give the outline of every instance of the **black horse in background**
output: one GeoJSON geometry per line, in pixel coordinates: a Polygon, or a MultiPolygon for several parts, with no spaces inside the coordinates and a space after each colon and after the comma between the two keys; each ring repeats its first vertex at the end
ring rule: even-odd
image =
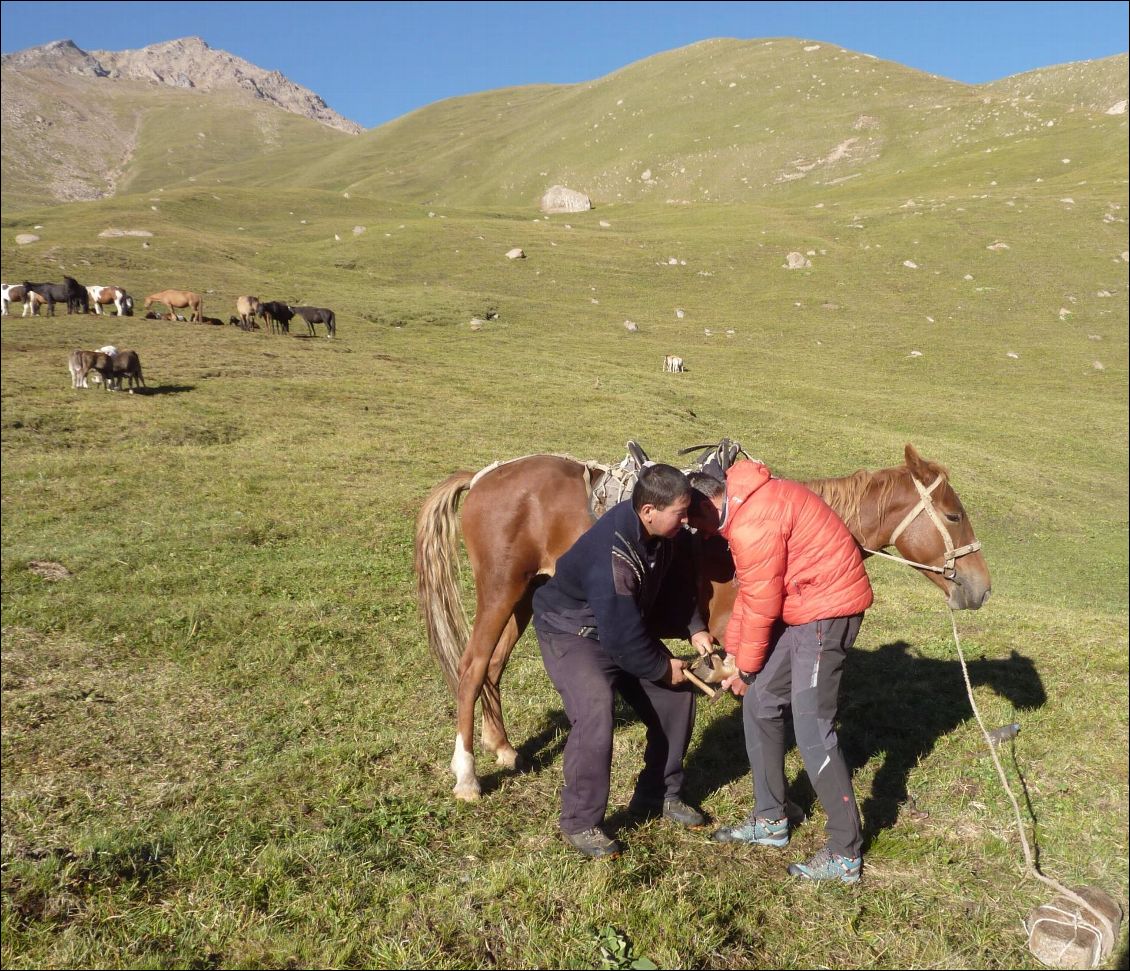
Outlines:
{"type": "Polygon", "coordinates": [[[284,333],[289,334],[289,323],[295,315],[294,310],[284,303],[279,301],[260,301],[258,314],[263,318],[269,333],[284,333]]]}
{"type": "MultiPolygon", "coordinates": [[[[929,807],[917,804],[907,785],[911,773],[933,750],[938,741],[969,722],[975,725],[959,661],[921,657],[903,640],[868,650],[849,650],[841,685],[838,733],[841,749],[848,765],[854,772],[875,758],[880,759],[869,794],[860,799],[865,851],[879,833],[894,826],[904,805],[913,810],[929,812],[929,807]]],[[[748,774],[740,702],[729,717],[717,718],[687,755],[687,797],[697,803],[722,787],[748,774]]],[[[966,659],[972,685],[987,685],[1013,708],[1006,721],[1023,721],[1012,713],[1039,708],[1047,701],[1044,685],[1031,659],[1013,651],[1007,659],[966,659]]],[[[810,813],[816,798],[803,771],[789,786],[789,798],[810,813]]],[[[978,730],[975,748],[983,749],[983,739],[978,730]]]]}
{"type": "Polygon", "coordinates": [[[34,283],[24,282],[25,294],[32,291],[38,293],[47,303],[49,316],[55,316],[55,304],[65,302],[68,310],[68,314],[79,313],[86,313],[90,312],[89,295],[85,287],[80,284],[72,277],[64,276],[62,284],[46,283],[34,283]]]}
{"type": "Polygon", "coordinates": [[[290,306],[289,309],[295,314],[300,316],[305,320],[309,330],[310,336],[315,336],[314,324],[319,323],[325,324],[327,331],[327,337],[332,338],[336,335],[336,318],[334,312],[330,309],[305,306],[290,306]]]}

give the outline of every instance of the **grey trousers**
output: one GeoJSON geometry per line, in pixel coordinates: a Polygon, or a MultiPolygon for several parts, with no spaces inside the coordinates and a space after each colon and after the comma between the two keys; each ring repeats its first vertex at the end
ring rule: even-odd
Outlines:
{"type": "Polygon", "coordinates": [[[808,777],[827,815],[826,835],[829,848],[840,855],[859,857],[862,843],[861,822],[849,772],[841,754],[835,730],[841,676],[847,652],[858,634],[863,614],[793,626],[779,624],[774,630],[768,659],[743,698],[743,718],[746,746],[753,777],[756,817],[773,820],[786,818],[786,783],[784,771],[786,726],[785,711],[791,707],[795,737],[808,777]]]}
{"type": "Polygon", "coordinates": [[[661,804],[664,797],[680,795],[684,777],[683,762],[695,720],[696,696],[684,686],[673,688],[633,676],[619,667],[597,641],[570,634],[536,630],[545,668],[562,698],[571,727],[564,751],[564,776],[560,828],[567,833],[581,832],[604,823],[610,790],[614,721],[614,695],[618,692],[646,725],[645,763],[636,783],[635,797],[646,803],[661,804]]]}

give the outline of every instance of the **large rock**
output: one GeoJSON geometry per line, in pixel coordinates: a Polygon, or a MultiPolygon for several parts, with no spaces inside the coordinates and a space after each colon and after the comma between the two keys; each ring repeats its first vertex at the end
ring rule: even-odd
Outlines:
{"type": "Polygon", "coordinates": [[[593,208],[590,198],[584,193],[560,185],[556,185],[548,189],[542,198],[540,207],[543,212],[550,213],[562,213],[588,211],[593,208]]]}

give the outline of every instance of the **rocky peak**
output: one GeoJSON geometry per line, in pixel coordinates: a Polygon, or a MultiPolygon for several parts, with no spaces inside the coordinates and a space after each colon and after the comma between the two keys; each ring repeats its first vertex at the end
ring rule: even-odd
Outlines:
{"type": "Polygon", "coordinates": [[[291,112],[345,132],[360,133],[364,128],[329,108],[317,94],[296,84],[277,71],[267,71],[224,51],[212,49],[201,37],[192,36],[156,44],[134,50],[85,52],[68,39],[3,56],[3,64],[6,68],[56,71],[115,80],[120,79],[139,80],[172,87],[205,90],[237,90],[291,112]]]}

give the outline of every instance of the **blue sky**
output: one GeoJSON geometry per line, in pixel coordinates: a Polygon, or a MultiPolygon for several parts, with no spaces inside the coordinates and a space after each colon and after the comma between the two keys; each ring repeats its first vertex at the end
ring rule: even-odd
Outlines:
{"type": "Polygon", "coordinates": [[[333,109],[370,128],[438,100],[479,91],[541,83],[575,83],[595,79],[648,56],[713,37],[759,38],[792,37],[831,43],[965,83],[980,83],[1051,65],[1109,56],[1127,50],[1128,6],[1127,2],[818,2],[518,3],[176,2],[69,2],[6,0],[1,4],[3,53],[68,38],[85,50],[123,50],[192,35],[268,70],[277,70],[323,97],[333,109]]]}

